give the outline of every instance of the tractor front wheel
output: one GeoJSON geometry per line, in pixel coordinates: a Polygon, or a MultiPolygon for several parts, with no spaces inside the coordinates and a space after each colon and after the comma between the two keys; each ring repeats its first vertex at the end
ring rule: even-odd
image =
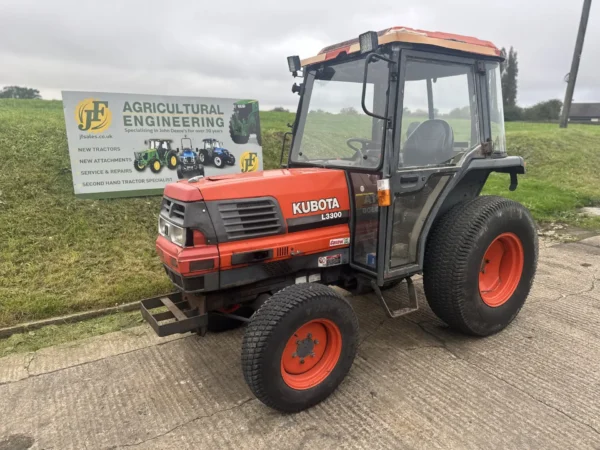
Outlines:
{"type": "Polygon", "coordinates": [[[172,170],[176,168],[178,164],[178,160],[176,152],[172,151],[169,151],[166,156],[167,163],[167,167],[172,170]]]}
{"type": "Polygon", "coordinates": [[[213,158],[213,162],[216,168],[221,168],[224,166],[224,162],[221,156],[214,156],[213,158]]]}
{"type": "Polygon", "coordinates": [[[134,167],[136,171],[140,172],[144,171],[147,166],[146,165],[143,161],[138,160],[134,160],[134,167]]]}
{"type": "Polygon", "coordinates": [[[161,160],[155,159],[151,161],[150,161],[149,165],[152,172],[155,173],[159,173],[162,169],[163,166],[160,161],[161,160]]]}
{"type": "Polygon", "coordinates": [[[313,406],[328,397],[344,379],[351,367],[357,351],[358,331],[358,321],[350,304],[331,288],[318,284],[309,283],[290,286],[275,294],[265,302],[253,316],[244,336],[242,348],[242,368],[246,382],[256,397],[269,407],[285,412],[297,412],[313,406]]]}
{"type": "Polygon", "coordinates": [[[460,203],[455,206],[435,223],[426,245],[423,282],[426,298],[434,313],[451,327],[466,334],[485,336],[499,332],[511,323],[521,309],[530,291],[536,271],[538,252],[538,240],[535,224],[528,210],[521,204],[501,197],[483,196],[460,203]]]}

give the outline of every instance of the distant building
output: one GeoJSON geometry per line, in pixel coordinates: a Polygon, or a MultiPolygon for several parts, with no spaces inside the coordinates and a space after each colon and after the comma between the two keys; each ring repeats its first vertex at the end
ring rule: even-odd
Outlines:
{"type": "Polygon", "coordinates": [[[587,123],[600,124],[600,103],[572,103],[569,117],[569,121],[575,123],[587,123]]]}

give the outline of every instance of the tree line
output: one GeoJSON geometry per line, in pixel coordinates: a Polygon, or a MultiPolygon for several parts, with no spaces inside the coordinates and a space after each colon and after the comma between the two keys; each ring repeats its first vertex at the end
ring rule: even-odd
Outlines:
{"type": "Polygon", "coordinates": [[[0,98],[25,99],[42,99],[39,90],[25,87],[15,86],[5,86],[0,91],[0,98]]]}

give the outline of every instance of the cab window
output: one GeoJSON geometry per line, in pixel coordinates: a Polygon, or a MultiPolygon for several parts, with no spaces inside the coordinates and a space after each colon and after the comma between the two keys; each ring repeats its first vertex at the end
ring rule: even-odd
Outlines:
{"type": "Polygon", "coordinates": [[[438,61],[430,61],[408,58],[406,65],[406,71],[404,87],[399,168],[413,167],[459,165],[464,154],[480,143],[474,68],[472,65],[438,61]]]}

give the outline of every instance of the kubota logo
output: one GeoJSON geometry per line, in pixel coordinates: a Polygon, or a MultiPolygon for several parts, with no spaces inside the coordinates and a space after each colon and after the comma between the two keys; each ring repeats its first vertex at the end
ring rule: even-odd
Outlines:
{"type": "Polygon", "coordinates": [[[292,204],[293,210],[293,215],[302,214],[306,214],[311,212],[315,212],[322,211],[329,209],[337,209],[341,207],[337,198],[328,198],[326,199],[312,200],[310,201],[296,202],[292,204]]]}
{"type": "Polygon", "coordinates": [[[259,165],[259,161],[258,154],[254,152],[247,151],[242,154],[240,160],[240,164],[241,172],[245,173],[246,172],[252,172],[258,170],[259,165]]]}
{"type": "Polygon", "coordinates": [[[110,126],[112,118],[112,114],[108,106],[108,102],[91,98],[82,100],[76,107],[75,116],[78,126],[78,130],[85,131],[92,133],[99,133],[105,131],[110,126]]]}

